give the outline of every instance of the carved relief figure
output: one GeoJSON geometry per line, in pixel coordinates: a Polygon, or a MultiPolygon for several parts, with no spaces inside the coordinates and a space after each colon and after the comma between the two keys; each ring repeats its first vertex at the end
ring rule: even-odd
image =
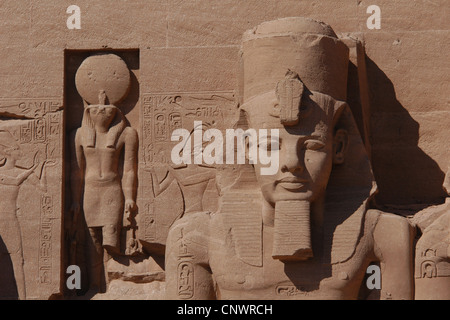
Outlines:
{"type": "MultiPolygon", "coordinates": [[[[203,164],[195,164],[194,157],[203,150],[195,150],[196,146],[194,146],[194,150],[191,154],[191,164],[183,164],[176,167],[168,166],[166,175],[160,182],[153,167],[151,170],[152,176],[152,181],[155,198],[156,197],[169,188],[173,181],[176,181],[183,197],[184,205],[184,211],[182,215],[203,211],[203,198],[209,183],[216,178],[216,171],[213,167],[203,164]]],[[[191,138],[195,131],[200,129],[195,127],[191,134],[191,138]]],[[[202,126],[202,137],[206,127],[208,126],[202,126]]],[[[200,147],[203,148],[204,144],[200,147]]]]}
{"type": "MultiPolygon", "coordinates": [[[[178,283],[183,275],[177,268],[185,258],[177,253],[181,240],[192,256],[193,299],[357,299],[368,266],[373,262],[381,264],[382,276],[381,299],[411,299],[413,295],[412,246],[413,230],[407,220],[401,217],[369,209],[369,201],[374,192],[370,165],[350,111],[345,101],[348,61],[348,49],[338,38],[328,25],[313,20],[300,18],[288,18],[264,23],[244,35],[242,60],[244,85],[242,111],[251,129],[279,129],[279,148],[270,152],[279,152],[279,171],[274,175],[261,175],[260,164],[242,167],[240,177],[233,186],[222,194],[220,208],[217,213],[199,213],[184,217],[172,227],[167,241],[166,262],[166,291],[168,299],[188,299],[179,293],[178,283]],[[184,236],[180,241],[180,228],[184,236]]],[[[271,143],[259,144],[262,149],[271,143]]]]}
{"type": "Polygon", "coordinates": [[[104,248],[109,255],[116,255],[121,253],[120,240],[122,221],[127,221],[136,209],[137,152],[138,144],[137,132],[129,126],[121,110],[115,105],[126,96],[130,84],[129,79],[129,71],[124,61],[113,54],[91,56],[83,62],[78,71],[76,81],[78,91],[85,101],[85,106],[82,124],[73,138],[75,155],[75,160],[72,166],[72,185],[74,222],[82,211],[89,231],[88,250],[88,268],[90,288],[91,292],[101,292],[105,291],[104,258],[104,248]],[[120,160],[123,155],[123,172],[120,172],[120,160]]]}
{"type": "MultiPolygon", "coordinates": [[[[447,196],[445,204],[428,208],[416,214],[415,220],[423,234],[418,241],[416,247],[415,286],[415,298],[419,300],[450,300],[450,198],[447,196]]],[[[444,181],[444,189],[450,197],[450,171],[449,168],[444,181]]]]}
{"type": "MultiPolygon", "coordinates": [[[[168,231],[172,223],[184,215],[201,211],[213,211],[217,210],[219,194],[215,184],[215,174],[220,171],[218,166],[205,165],[200,163],[174,165],[172,158],[173,148],[181,142],[172,141],[172,135],[176,129],[182,129],[188,131],[192,139],[195,131],[198,135],[206,133],[194,129],[196,120],[202,120],[202,130],[209,127],[224,131],[234,125],[237,108],[233,91],[219,92],[197,92],[145,94],[141,98],[142,104],[140,116],[141,134],[140,144],[144,161],[139,174],[141,193],[140,204],[141,208],[138,219],[139,227],[137,231],[137,236],[144,251],[164,255],[168,231]]],[[[187,149],[192,150],[192,146],[193,138],[187,149]]],[[[194,152],[190,152],[190,157],[183,153],[188,160],[194,152]]],[[[189,139],[186,139],[183,147],[187,146],[189,139]]]]}
{"type": "Polygon", "coordinates": [[[17,208],[17,201],[21,185],[28,179],[42,190],[45,190],[45,173],[46,167],[55,164],[49,161],[41,162],[37,161],[38,152],[35,154],[33,167],[29,168],[24,168],[17,165],[17,163],[22,157],[22,153],[21,149],[9,131],[0,130],[0,232],[0,236],[6,248],[6,252],[0,252],[3,260],[7,254],[11,260],[18,296],[22,300],[26,299],[25,280],[23,265],[22,235],[18,219],[16,214],[17,208]]]}

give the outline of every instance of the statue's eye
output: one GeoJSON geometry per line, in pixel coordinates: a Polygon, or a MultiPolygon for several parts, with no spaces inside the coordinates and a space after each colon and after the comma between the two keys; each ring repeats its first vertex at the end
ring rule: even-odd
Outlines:
{"type": "Polygon", "coordinates": [[[267,141],[263,141],[258,144],[258,148],[260,148],[264,149],[268,151],[278,151],[280,147],[280,142],[275,140],[265,140],[267,141]]]}
{"type": "Polygon", "coordinates": [[[325,146],[326,145],[322,142],[317,140],[307,140],[305,143],[305,148],[308,150],[318,151],[324,148],[325,146]]]}

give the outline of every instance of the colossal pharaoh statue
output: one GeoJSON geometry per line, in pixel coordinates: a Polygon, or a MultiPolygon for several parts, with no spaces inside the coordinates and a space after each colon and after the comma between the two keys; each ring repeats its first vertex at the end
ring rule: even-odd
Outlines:
{"type": "MultiPolygon", "coordinates": [[[[423,233],[416,245],[415,266],[415,298],[418,300],[450,300],[450,197],[447,197],[445,204],[428,208],[416,214],[415,220],[419,229],[423,233]]],[[[443,187],[449,196],[450,196],[450,167],[446,175],[443,187]]]]}
{"type": "Polygon", "coordinates": [[[166,251],[166,294],[169,299],[358,299],[369,264],[380,264],[382,275],[381,299],[410,299],[413,295],[412,244],[413,232],[408,222],[401,217],[369,209],[370,199],[375,190],[369,162],[349,108],[345,102],[347,87],[348,49],[327,24],[303,18],[288,18],[264,23],[244,34],[242,49],[242,99],[241,112],[251,129],[279,129],[279,148],[270,150],[279,154],[279,168],[275,175],[261,175],[261,164],[242,165],[239,177],[232,186],[221,192],[220,207],[216,213],[200,212],[185,217],[176,222],[170,231],[166,251]]]}
{"type": "Polygon", "coordinates": [[[112,54],[102,54],[89,57],[82,63],[76,74],[76,81],[77,89],[85,103],[83,119],[82,124],[72,139],[75,156],[72,165],[72,209],[75,225],[82,211],[83,212],[89,235],[87,243],[88,251],[87,259],[90,290],[94,292],[104,292],[106,281],[104,271],[104,250],[111,255],[121,254],[120,241],[123,213],[126,213],[125,221],[136,208],[137,151],[138,145],[137,132],[127,124],[127,121],[119,108],[115,106],[127,95],[130,85],[130,76],[128,67],[120,57],[112,54]],[[120,160],[123,156],[123,166],[120,160]],[[123,172],[119,169],[123,167],[123,172]]]}

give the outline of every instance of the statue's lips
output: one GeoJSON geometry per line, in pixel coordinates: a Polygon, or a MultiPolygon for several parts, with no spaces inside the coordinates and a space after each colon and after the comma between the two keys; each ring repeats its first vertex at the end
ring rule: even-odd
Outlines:
{"type": "Polygon", "coordinates": [[[307,189],[307,185],[308,181],[296,178],[292,178],[290,177],[288,178],[284,178],[277,181],[277,185],[289,191],[295,192],[299,192],[306,191],[307,189]]]}

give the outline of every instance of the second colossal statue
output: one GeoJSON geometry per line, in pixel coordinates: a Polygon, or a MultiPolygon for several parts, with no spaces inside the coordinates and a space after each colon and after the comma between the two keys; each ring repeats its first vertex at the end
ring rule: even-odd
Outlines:
{"type": "MultiPolygon", "coordinates": [[[[420,300],[450,300],[450,197],[447,198],[444,204],[437,206],[432,206],[416,214],[414,218],[418,227],[423,232],[416,245],[415,266],[415,299],[420,300]]],[[[446,174],[443,187],[447,194],[450,196],[450,167],[446,174]]]]}

